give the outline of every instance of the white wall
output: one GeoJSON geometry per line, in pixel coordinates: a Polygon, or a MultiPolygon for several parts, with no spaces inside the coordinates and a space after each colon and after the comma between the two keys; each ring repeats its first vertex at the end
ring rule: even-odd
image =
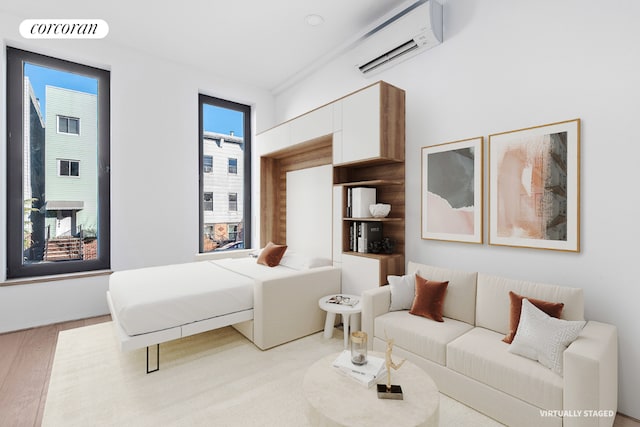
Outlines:
{"type": "MultiPolygon", "coordinates": [[[[640,419],[640,366],[640,324],[637,320],[640,270],[636,246],[640,239],[640,193],[635,187],[635,172],[640,152],[637,123],[640,118],[640,50],[637,45],[640,35],[640,3],[635,0],[615,0],[608,2],[592,0],[540,0],[532,2],[505,0],[447,0],[444,6],[445,43],[375,77],[407,90],[406,187],[407,202],[406,247],[407,259],[437,265],[585,288],[586,318],[612,323],[618,326],[620,359],[619,411],[640,419]],[[420,240],[420,147],[575,118],[582,118],[581,163],[581,253],[571,253],[420,240]]],[[[277,120],[282,121],[371,83],[357,74],[347,53],[296,85],[278,94],[276,98],[277,120]]]]}
{"type": "MultiPolygon", "coordinates": [[[[217,78],[211,72],[194,69],[113,44],[107,40],[85,40],[27,41],[18,35],[19,17],[0,14],[0,42],[3,59],[0,66],[0,81],[6,80],[5,45],[33,51],[111,70],[111,265],[113,271],[148,266],[192,261],[198,251],[198,92],[251,105],[253,109],[253,130],[262,129],[273,122],[273,97],[268,92],[217,78]]],[[[105,295],[109,276],[88,279],[80,279],[12,286],[0,286],[0,332],[108,313],[105,295]]],[[[4,177],[0,183],[0,282],[4,281],[6,240],[6,187],[4,177]]],[[[5,83],[0,85],[1,116],[0,121],[0,164],[6,165],[5,83]]]]}

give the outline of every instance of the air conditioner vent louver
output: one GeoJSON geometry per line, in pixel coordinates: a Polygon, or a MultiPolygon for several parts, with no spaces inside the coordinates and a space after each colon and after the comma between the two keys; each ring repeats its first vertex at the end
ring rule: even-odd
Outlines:
{"type": "Polygon", "coordinates": [[[421,0],[404,10],[387,19],[368,34],[355,49],[356,59],[356,65],[360,72],[367,76],[373,75],[382,70],[387,69],[442,42],[442,5],[435,0],[421,0]]]}
{"type": "Polygon", "coordinates": [[[418,44],[413,40],[410,40],[400,46],[389,51],[367,63],[359,67],[360,71],[364,73],[368,73],[385,64],[389,62],[418,48],[418,44]]]}

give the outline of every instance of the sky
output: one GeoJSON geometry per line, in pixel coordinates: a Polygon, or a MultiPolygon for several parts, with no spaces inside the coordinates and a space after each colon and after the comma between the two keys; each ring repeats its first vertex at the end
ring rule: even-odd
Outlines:
{"type": "MultiPolygon", "coordinates": [[[[24,74],[29,77],[32,86],[36,97],[40,100],[40,105],[43,118],[46,120],[46,102],[45,89],[46,85],[69,89],[92,94],[97,94],[97,80],[93,78],[28,63],[25,63],[24,70],[24,74]]],[[[228,134],[232,130],[236,136],[243,137],[244,124],[243,123],[243,113],[238,111],[205,104],[203,114],[204,130],[209,131],[228,134]]]]}
{"type": "Polygon", "coordinates": [[[41,112],[44,120],[46,120],[45,86],[47,85],[79,91],[92,94],[97,94],[97,80],[93,78],[45,67],[35,65],[29,63],[25,63],[24,70],[24,75],[28,76],[34,91],[35,95],[40,101],[41,112]]]}
{"type": "Polygon", "coordinates": [[[204,130],[207,131],[229,134],[229,131],[233,131],[235,136],[243,137],[243,113],[239,111],[228,109],[207,104],[203,104],[203,121],[204,130]]]}

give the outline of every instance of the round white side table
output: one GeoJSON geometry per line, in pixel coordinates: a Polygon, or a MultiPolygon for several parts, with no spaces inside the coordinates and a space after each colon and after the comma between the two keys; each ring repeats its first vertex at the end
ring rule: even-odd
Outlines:
{"type": "Polygon", "coordinates": [[[324,330],[324,338],[332,338],[336,315],[338,314],[342,315],[343,328],[344,334],[344,349],[348,348],[350,330],[356,331],[360,329],[359,315],[362,309],[361,297],[356,295],[344,294],[328,295],[319,299],[319,307],[327,313],[324,330]],[[357,304],[352,306],[343,304],[331,303],[327,301],[334,296],[339,296],[353,300],[358,300],[357,304]]]}

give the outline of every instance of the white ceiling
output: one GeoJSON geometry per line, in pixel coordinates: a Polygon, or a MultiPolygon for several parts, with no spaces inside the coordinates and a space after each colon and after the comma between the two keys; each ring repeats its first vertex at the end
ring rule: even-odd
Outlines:
{"type": "Polygon", "coordinates": [[[0,9],[24,19],[43,18],[81,18],[104,19],[109,25],[108,39],[115,43],[146,51],[154,55],[209,70],[217,75],[276,92],[297,74],[306,70],[317,61],[335,54],[353,42],[383,16],[412,2],[404,0],[188,0],[165,2],[146,2],[131,0],[91,1],[83,0],[4,0],[0,9]],[[324,17],[324,24],[315,27],[305,24],[305,17],[310,14],[318,14],[324,17]]]}

